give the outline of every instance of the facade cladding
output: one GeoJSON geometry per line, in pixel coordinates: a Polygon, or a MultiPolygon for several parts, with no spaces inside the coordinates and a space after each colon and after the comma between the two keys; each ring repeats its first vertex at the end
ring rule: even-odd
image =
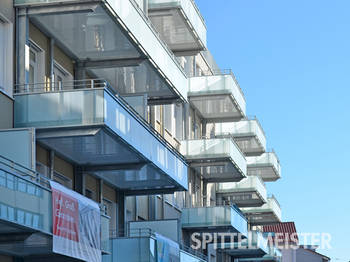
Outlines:
{"type": "Polygon", "coordinates": [[[233,73],[229,70],[220,70],[206,46],[206,25],[193,0],[1,0],[0,6],[0,163],[0,261],[102,261],[107,262],[176,261],[281,261],[281,253],[274,246],[266,247],[267,240],[262,233],[265,226],[281,222],[281,209],[276,197],[267,195],[265,183],[279,180],[281,169],[276,153],[266,151],[266,137],[257,119],[248,119],[245,112],[246,102],[242,91],[233,73]],[[193,243],[206,239],[203,234],[238,233],[243,237],[224,238],[224,243],[215,247],[211,239],[196,249],[193,243]]]}

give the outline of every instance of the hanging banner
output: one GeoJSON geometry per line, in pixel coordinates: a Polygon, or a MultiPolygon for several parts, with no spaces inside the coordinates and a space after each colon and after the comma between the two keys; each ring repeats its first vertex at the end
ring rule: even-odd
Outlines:
{"type": "Polygon", "coordinates": [[[179,244],[161,235],[157,234],[155,234],[157,243],[157,262],[180,262],[180,251],[179,244]]]}
{"type": "Polygon", "coordinates": [[[97,203],[55,182],[50,181],[50,185],[52,190],[53,239],[53,252],[90,262],[102,262],[100,244],[100,210],[97,203]]]}

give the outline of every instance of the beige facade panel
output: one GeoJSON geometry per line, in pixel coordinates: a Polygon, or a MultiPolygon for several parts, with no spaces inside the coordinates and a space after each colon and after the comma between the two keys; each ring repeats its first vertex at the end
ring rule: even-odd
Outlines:
{"type": "Polygon", "coordinates": [[[40,144],[36,144],[36,161],[39,162],[44,165],[48,167],[49,165],[49,154],[48,150],[47,150],[39,145],[40,144]]]}

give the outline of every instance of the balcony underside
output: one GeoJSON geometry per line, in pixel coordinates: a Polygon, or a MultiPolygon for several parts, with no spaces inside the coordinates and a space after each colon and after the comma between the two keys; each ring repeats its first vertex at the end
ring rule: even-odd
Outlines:
{"type": "Polygon", "coordinates": [[[179,8],[152,8],[152,4],[149,10],[149,16],[153,24],[164,40],[173,52],[187,52],[187,54],[195,54],[205,49],[205,45],[191,27],[190,21],[185,17],[185,13],[179,8]]]}
{"type": "Polygon", "coordinates": [[[263,181],[270,182],[278,180],[280,177],[280,176],[273,165],[263,164],[258,164],[252,165],[254,164],[251,164],[247,165],[247,175],[250,176],[259,176],[261,177],[263,181]]]}
{"type": "Polygon", "coordinates": [[[208,95],[204,93],[196,95],[193,93],[189,93],[188,96],[191,103],[200,113],[205,120],[209,122],[230,122],[237,121],[243,118],[245,114],[239,106],[234,98],[231,93],[214,94],[208,95]]]}
{"type": "MultiPolygon", "coordinates": [[[[30,21],[46,34],[55,40],[55,44],[61,48],[65,53],[78,62],[80,67],[84,68],[89,75],[94,78],[104,78],[109,80],[112,87],[122,94],[147,94],[150,100],[162,99],[168,101],[183,99],[187,94],[180,94],[177,89],[172,86],[167,78],[155,62],[151,60],[155,57],[150,57],[129,34],[130,33],[115,14],[107,3],[85,3],[79,2],[71,5],[66,4],[49,6],[32,7],[28,10],[30,21]]],[[[175,65],[170,54],[167,58],[175,65]]],[[[131,4],[129,3],[127,8],[132,8],[131,4]]]]}
{"type": "Polygon", "coordinates": [[[69,129],[41,129],[37,130],[37,141],[46,147],[54,150],[60,155],[66,158],[70,161],[82,167],[83,170],[102,178],[122,190],[129,194],[140,194],[168,192],[183,190],[182,186],[134,149],[131,145],[127,144],[123,139],[114,135],[107,127],[102,126],[98,127],[69,129]]]}
{"type": "Polygon", "coordinates": [[[0,254],[6,254],[14,256],[19,256],[42,255],[53,255],[52,248],[52,236],[41,233],[30,232],[19,225],[14,226],[10,226],[4,222],[0,221],[0,254]]]}
{"type": "Polygon", "coordinates": [[[232,159],[228,158],[221,159],[209,158],[205,158],[201,159],[188,159],[191,168],[195,169],[203,178],[209,182],[217,183],[220,182],[238,182],[242,180],[245,176],[240,170],[232,159]]]}
{"type": "Polygon", "coordinates": [[[278,223],[282,221],[276,215],[273,211],[269,210],[262,210],[258,212],[250,212],[252,211],[247,212],[243,211],[247,218],[251,226],[257,226],[268,225],[278,223]]]}
{"type": "Polygon", "coordinates": [[[222,246],[218,246],[223,252],[235,258],[259,258],[263,257],[266,253],[267,252],[264,247],[254,247],[254,246],[247,248],[248,247],[243,247],[239,248],[237,243],[225,243],[223,249],[222,246]]]}
{"type": "Polygon", "coordinates": [[[258,156],[265,152],[265,148],[262,145],[258,138],[254,135],[250,135],[238,136],[234,134],[234,139],[238,146],[245,155],[246,156],[258,156]]]}
{"type": "Polygon", "coordinates": [[[217,197],[222,199],[223,202],[228,202],[234,204],[239,207],[259,207],[266,203],[264,199],[256,189],[252,188],[245,188],[241,189],[235,189],[235,191],[228,192],[224,193],[221,192],[217,193],[217,197]]]}

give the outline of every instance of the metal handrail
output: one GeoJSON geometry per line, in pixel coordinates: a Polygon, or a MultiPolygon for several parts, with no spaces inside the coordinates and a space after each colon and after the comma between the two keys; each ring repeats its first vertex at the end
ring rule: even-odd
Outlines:
{"type": "Polygon", "coordinates": [[[187,246],[182,243],[180,243],[180,246],[181,250],[182,250],[201,259],[207,261],[208,257],[209,256],[207,256],[198,250],[196,249],[192,249],[192,248],[187,246]]]}
{"type": "Polygon", "coordinates": [[[61,83],[61,89],[55,89],[55,85],[50,86],[50,84],[46,83],[17,84],[15,86],[15,94],[32,93],[44,93],[66,91],[72,90],[87,89],[96,89],[101,88],[105,89],[109,92],[115,97],[116,97],[123,107],[131,112],[139,122],[147,128],[166,146],[177,156],[183,160],[186,164],[186,158],[172,145],[148,122],[131,106],[127,102],[119,93],[115,91],[107,81],[103,79],[86,79],[82,80],[65,81],[61,83]],[[27,89],[26,92],[18,92],[18,87],[23,87],[27,89]],[[42,85],[42,87],[35,88],[36,85],[42,85]],[[33,88],[28,88],[28,86],[33,86],[33,88]]]}
{"type": "Polygon", "coordinates": [[[33,183],[50,191],[49,182],[50,180],[41,174],[34,170],[28,168],[20,164],[1,155],[0,156],[0,163],[21,174],[21,176],[33,183]]]}

